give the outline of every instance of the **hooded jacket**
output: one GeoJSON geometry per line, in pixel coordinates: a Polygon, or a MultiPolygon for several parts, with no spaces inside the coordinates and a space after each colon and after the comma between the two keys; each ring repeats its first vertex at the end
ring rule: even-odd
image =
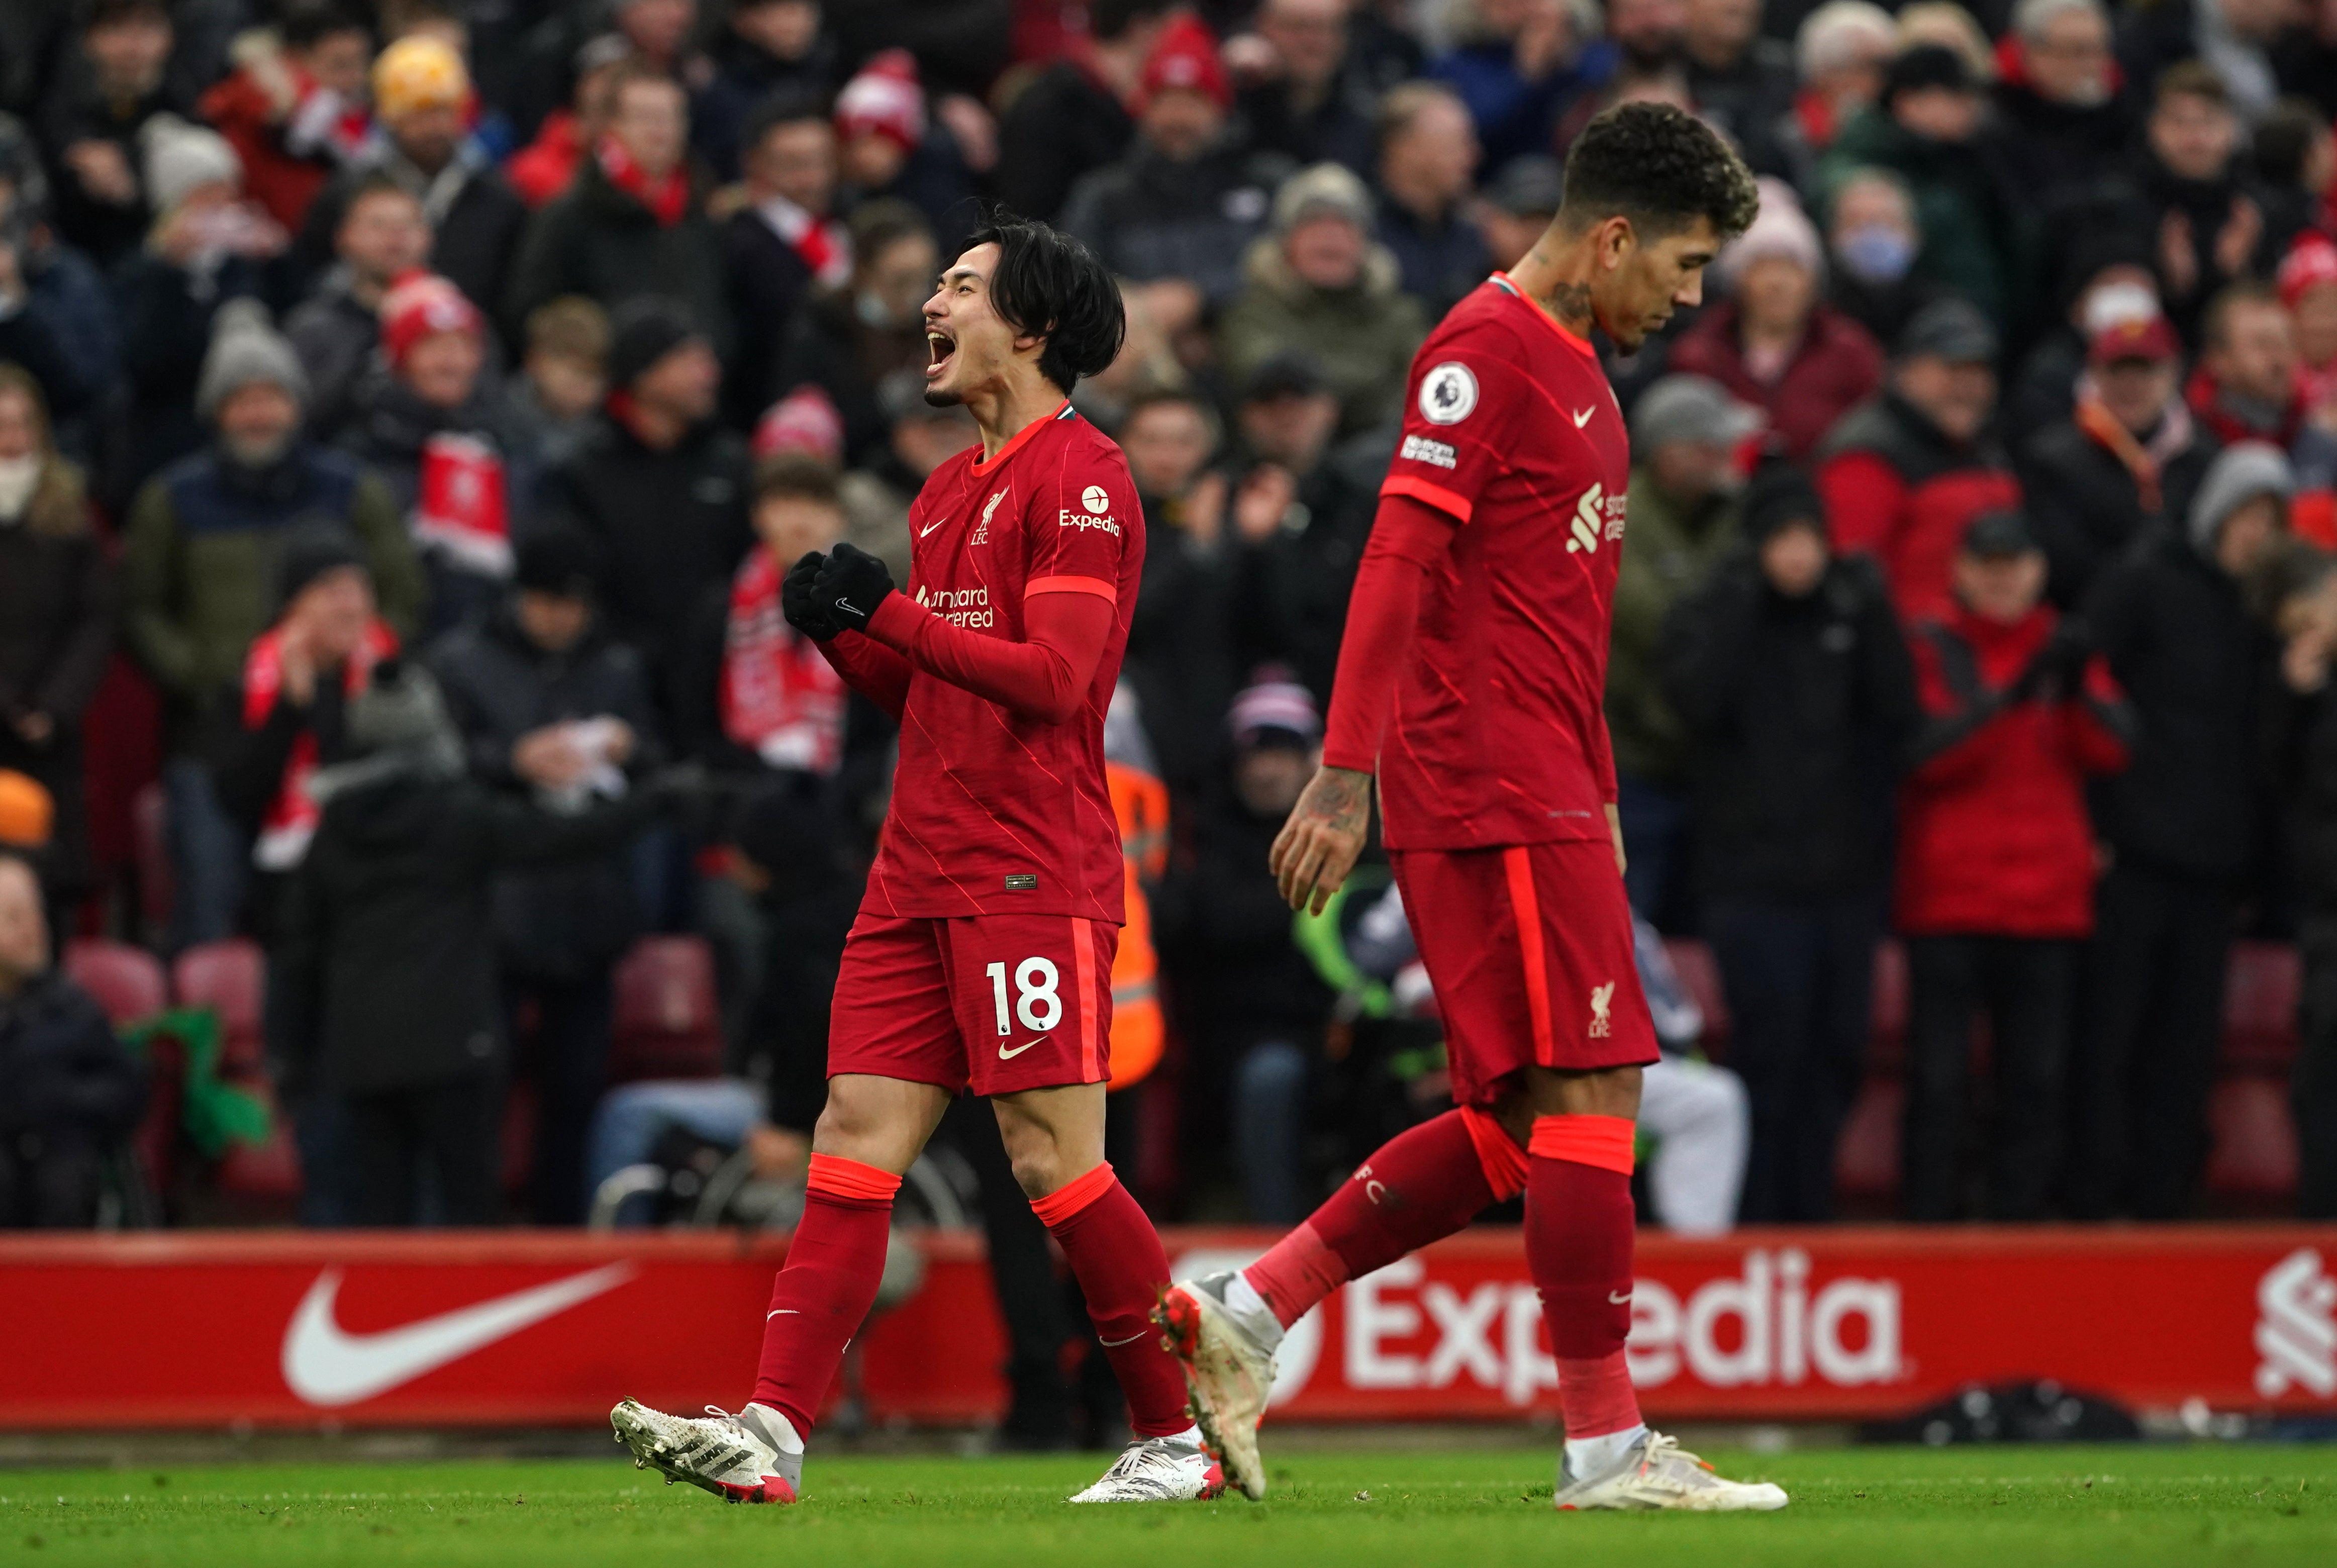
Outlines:
{"type": "Polygon", "coordinates": [[[2147,510],[2136,476],[2116,453],[2073,419],[2048,427],[2030,449],[2022,474],[2028,519],[2050,563],[2049,593],[2065,609],[2082,603],[2093,583],[2151,526],[2186,515],[2193,497],[2220,446],[2214,437],[2199,428],[2185,407],[2170,409],[2151,440],[2168,435],[2170,447],[2158,462],[2159,509],[2147,510]],[[2176,442],[2164,420],[2177,421],[2190,432],[2176,442]]]}
{"type": "Polygon", "coordinates": [[[1884,358],[1872,334],[1847,315],[1822,301],[1814,304],[1802,337],[1780,376],[1774,382],[1756,379],[1745,364],[1736,303],[1729,299],[1703,313],[1673,344],[1667,372],[1698,374],[1717,381],[1738,399],[1765,410],[1790,461],[1804,462],[1844,413],[1876,392],[1883,377],[1884,358]]]}
{"type": "Polygon", "coordinates": [[[1229,377],[1239,385],[1259,363],[1293,348],[1311,355],[1322,368],[1327,387],[1341,401],[1341,433],[1351,435],[1391,422],[1402,407],[1412,357],[1427,333],[1427,323],[1419,301],[1401,292],[1399,269],[1393,255],[1375,241],[1368,245],[1360,276],[1345,289],[1315,289],[1299,279],[1286,260],[1281,240],[1270,232],[1252,242],[1242,261],[1245,286],[1222,318],[1217,337],[1229,377]]]}
{"type": "Polygon", "coordinates": [[[522,339],[528,314],[553,299],[572,294],[587,297],[611,309],[637,296],[660,296],[678,302],[728,362],[732,342],[722,238],[705,212],[705,191],[693,176],[687,206],[678,222],[663,226],[640,199],[613,183],[596,158],[587,156],[569,189],[533,218],[502,302],[505,331],[514,342],[522,339]]]}

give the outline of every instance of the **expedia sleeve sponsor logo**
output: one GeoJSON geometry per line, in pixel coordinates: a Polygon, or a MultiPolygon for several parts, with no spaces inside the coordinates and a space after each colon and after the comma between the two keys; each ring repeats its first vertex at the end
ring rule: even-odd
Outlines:
{"type": "Polygon", "coordinates": [[[914,596],[916,603],[953,625],[973,628],[986,628],[994,624],[993,612],[989,603],[986,585],[960,590],[931,589],[920,586],[914,596]]]}
{"type": "Polygon", "coordinates": [[[1401,459],[1417,461],[1450,470],[1456,467],[1456,450],[1450,445],[1414,435],[1407,435],[1403,439],[1398,455],[1401,459]]]}
{"type": "Polygon", "coordinates": [[[1121,527],[1110,514],[1110,497],[1101,485],[1090,485],[1086,487],[1080,499],[1083,510],[1062,509],[1059,510],[1059,527],[1100,530],[1116,536],[1121,535],[1121,527]]]}

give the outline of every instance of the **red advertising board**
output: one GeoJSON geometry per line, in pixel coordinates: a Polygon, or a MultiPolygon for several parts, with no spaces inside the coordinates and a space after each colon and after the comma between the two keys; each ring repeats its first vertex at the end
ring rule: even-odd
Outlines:
{"type": "MultiPolygon", "coordinates": [[[[20,1429],[114,1426],[523,1425],[597,1422],[621,1396],[680,1410],[744,1398],[781,1243],[714,1232],[606,1235],[535,1231],[349,1234],[236,1233],[0,1240],[0,1423],[20,1429]]],[[[2216,1408],[2337,1412],[2337,1228],[2235,1227],[2103,1230],[1842,1230],[1748,1231],[1716,1242],[1642,1238],[1630,1357],[1645,1407],[1657,1417],[1856,1417],[1905,1412],[1970,1382],[2049,1377],[2147,1408],[2202,1399],[2216,1408]]],[[[1347,1288],[1295,1329],[1284,1350],[1274,1412],[1286,1420],[1503,1418],[1555,1408],[1554,1376],[1517,1231],[1490,1228],[1469,1232],[1347,1288]]],[[[983,1420],[1001,1412],[1003,1338],[976,1239],[933,1235],[923,1289],[862,1335],[852,1370],[875,1416],[940,1424],[983,1420]]],[[[1179,1274],[1243,1260],[1272,1239],[1254,1230],[1172,1230],[1164,1237],[1179,1274]]]]}

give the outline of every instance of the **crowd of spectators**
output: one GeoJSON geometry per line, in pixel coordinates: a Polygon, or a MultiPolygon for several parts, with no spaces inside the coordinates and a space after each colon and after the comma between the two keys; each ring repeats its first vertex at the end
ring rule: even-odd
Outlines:
{"type": "Polygon", "coordinates": [[[498,1213],[503,1094],[522,1075],[536,1109],[525,1216],[574,1223],[602,1167],[613,965],[642,933],[697,933],[717,955],[730,1046],[719,1121],[770,1171],[800,1164],[818,1097],[826,985],[883,811],[893,736],[777,614],[778,571],[845,538],[906,573],[908,500],[974,429],[920,397],[924,299],[991,201],[1075,233],[1122,279],[1128,347],[1073,401],[1127,450],[1149,540],[1112,746],[1134,907],[1122,1006],[1168,1044],[1132,1049],[1114,1140],[1169,1212],[1295,1221],[1352,1161],[1443,1092],[1432,1011],[1357,963],[1364,906],[1296,926],[1275,897],[1264,849],[1307,774],[1413,350],[1454,301],[1529,248],[1558,205],[1569,139],[1616,102],[1675,102],[1724,131],[1762,179],[1759,219],[1710,268],[1703,303],[1611,371],[1635,448],[1608,696],[1634,907],[1716,956],[1749,1129],[1740,1217],[1814,1221],[1834,1213],[1837,1146],[1867,1072],[1878,940],[1903,945],[1909,989],[1900,1210],[1912,1219],[2176,1216],[2198,1208],[2228,949],[2244,933],[2297,941],[2306,963],[2293,1107],[2305,1212],[2337,1214],[2337,8],[2290,0],[16,0],[0,10],[0,770],[27,827],[0,869],[0,1220],[85,1221],[141,1096],[138,1068],[48,960],[67,933],[127,935],[171,954],[240,935],[268,951],[270,1093],[297,1132],[314,1221],[484,1220],[498,1213]],[[140,927],[120,818],[159,779],[171,892],[166,926],[140,927]]]}

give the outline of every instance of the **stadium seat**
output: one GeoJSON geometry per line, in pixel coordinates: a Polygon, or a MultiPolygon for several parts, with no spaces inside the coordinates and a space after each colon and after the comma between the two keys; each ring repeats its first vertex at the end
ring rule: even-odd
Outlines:
{"type": "Polygon", "coordinates": [[[614,1016],[611,1083],[621,1083],[656,1078],[706,1078],[721,1073],[724,1048],[711,951],[703,938],[694,936],[660,936],[643,938],[619,962],[614,974],[614,1016]]]}
{"type": "Polygon", "coordinates": [[[1896,1198],[1901,1174],[1901,1149],[1905,1102],[1905,1087],[1894,1077],[1877,1075],[1867,1079],[1846,1122],[1837,1148],[1836,1188],[1845,1208],[1862,1216],[1887,1209],[1896,1198]]]}
{"type": "Polygon", "coordinates": [[[1716,958],[1709,946],[1701,941],[1683,938],[1665,938],[1665,950],[1682,985],[1697,1003],[1705,1016],[1704,1050],[1714,1061],[1725,1061],[1731,1021],[1716,958]]]}
{"type": "MultiPolygon", "coordinates": [[[[222,1197],[238,1200],[239,1217],[289,1220],[302,1192],[302,1176],[289,1117],[275,1105],[270,1095],[272,1120],[269,1142],[256,1148],[232,1143],[220,1158],[213,1178],[216,1190],[222,1197]]],[[[248,1085],[265,1093],[265,1084],[248,1085]]]]}
{"type": "Polygon", "coordinates": [[[97,1000],[116,1029],[160,1013],[167,1004],[167,988],[163,968],[157,958],[140,948],[101,938],[77,938],[66,944],[63,963],[65,973],[97,1000]]]}
{"type": "Polygon", "coordinates": [[[1908,974],[1904,950],[1897,941],[1886,938],[1877,945],[1873,976],[1873,1033],[1868,1063],[1871,1070],[1897,1073],[1903,1068],[1905,1058],[1905,1036],[1908,1014],[1908,974]]]}
{"type": "Polygon", "coordinates": [[[131,807],[132,844],[137,877],[140,916],[149,936],[157,939],[169,927],[174,899],[171,865],[167,835],[167,803],[160,782],[150,782],[138,791],[131,807]]]}
{"type": "Polygon", "coordinates": [[[2284,1208],[2294,1193],[2299,1173],[2297,1144],[2284,1080],[2253,1074],[2227,1078],[2215,1085],[2208,1106],[2212,1147],[2205,1180],[2210,1197],[2220,1207],[2235,1207],[2254,1211],[2284,1208]]]}
{"type": "Polygon", "coordinates": [[[219,1016],[221,1028],[220,1070],[223,1077],[255,1078],[264,1075],[263,1026],[267,970],[260,948],[249,940],[233,938],[193,946],[181,955],[171,968],[172,990],[181,1005],[211,1008],[219,1016]]]}
{"type": "Polygon", "coordinates": [[[2244,941],[2234,944],[2227,972],[2221,1064],[2223,1072],[2283,1075],[2289,1071],[2298,1046],[2297,1014],[2302,978],[2300,956],[2293,946],[2283,943],[2244,941]]]}

